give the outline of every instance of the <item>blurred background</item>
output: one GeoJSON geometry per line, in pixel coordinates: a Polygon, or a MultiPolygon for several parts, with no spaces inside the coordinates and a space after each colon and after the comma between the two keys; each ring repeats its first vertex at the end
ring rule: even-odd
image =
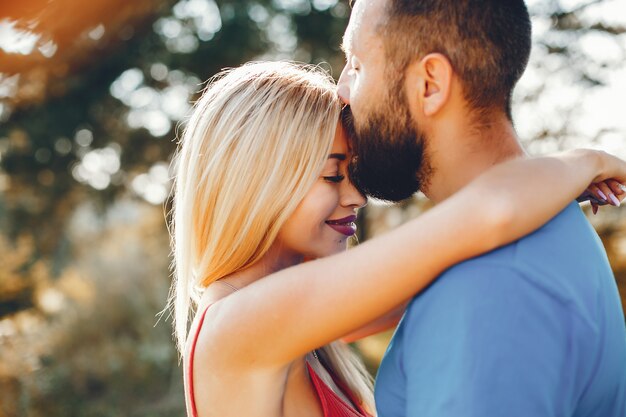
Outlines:
{"type": "MultiPolygon", "coordinates": [[[[338,47],[351,10],[345,0],[90,0],[23,0],[0,2],[0,416],[184,416],[181,372],[171,335],[170,320],[156,316],[164,307],[170,281],[168,236],[165,222],[170,184],[169,163],[179,122],[184,119],[204,80],[221,69],[257,59],[287,59],[321,64],[338,78],[344,59],[338,47]]],[[[517,129],[530,153],[537,154],[576,147],[595,147],[626,157],[626,3],[621,0],[528,0],[533,17],[534,47],[531,63],[515,94],[514,115],[517,129]]],[[[604,208],[594,217],[587,206],[583,208],[605,244],[624,302],[626,294],[626,209],[604,208]]],[[[430,208],[422,195],[394,207],[370,202],[361,219],[360,241],[398,225],[430,208]]],[[[355,344],[374,373],[390,335],[386,333],[355,344]]]]}

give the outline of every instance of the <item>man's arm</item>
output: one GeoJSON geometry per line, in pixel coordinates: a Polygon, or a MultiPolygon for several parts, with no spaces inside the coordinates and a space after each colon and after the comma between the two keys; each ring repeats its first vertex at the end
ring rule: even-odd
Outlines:
{"type": "Polygon", "coordinates": [[[509,267],[473,259],[450,270],[428,290],[427,296],[420,297],[407,309],[403,358],[407,381],[407,417],[548,417],[562,415],[572,401],[571,376],[575,364],[569,362],[571,350],[576,349],[575,330],[577,318],[568,313],[567,308],[531,281],[509,267]]]}

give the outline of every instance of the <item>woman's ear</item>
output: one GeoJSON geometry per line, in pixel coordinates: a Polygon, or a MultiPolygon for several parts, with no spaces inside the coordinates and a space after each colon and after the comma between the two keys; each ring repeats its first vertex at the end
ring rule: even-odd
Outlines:
{"type": "Polygon", "coordinates": [[[412,86],[417,97],[418,104],[421,109],[424,116],[429,117],[434,115],[442,109],[449,99],[453,74],[452,65],[445,55],[438,53],[431,53],[422,58],[420,61],[414,63],[409,71],[414,72],[413,82],[417,84],[412,86]]]}

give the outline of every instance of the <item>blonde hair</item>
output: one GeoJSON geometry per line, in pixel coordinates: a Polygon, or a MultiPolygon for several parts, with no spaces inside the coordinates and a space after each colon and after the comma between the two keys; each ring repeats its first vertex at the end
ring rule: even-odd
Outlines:
{"type": "MultiPolygon", "coordinates": [[[[224,71],[213,78],[196,104],[181,139],[174,159],[175,175],[172,243],[174,255],[174,278],[169,302],[174,311],[174,328],[179,351],[184,353],[191,313],[195,310],[204,289],[216,280],[252,265],[264,256],[276,238],[279,231],[317,179],[332,147],[341,107],[333,81],[325,72],[315,67],[282,62],[259,62],[224,71]]],[[[322,348],[324,358],[369,411],[373,413],[372,379],[361,362],[346,344],[338,341],[322,348]]]]}

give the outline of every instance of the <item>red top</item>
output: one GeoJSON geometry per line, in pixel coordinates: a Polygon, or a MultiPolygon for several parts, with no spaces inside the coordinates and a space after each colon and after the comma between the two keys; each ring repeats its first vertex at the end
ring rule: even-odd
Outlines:
{"type": "Polygon", "coordinates": [[[345,384],[331,372],[329,372],[335,383],[359,409],[355,410],[352,406],[348,404],[329,387],[324,382],[315,372],[308,362],[306,364],[312,381],[322,406],[324,417],[370,417],[360,405],[359,402],[345,384]]]}
{"type": "MultiPolygon", "coordinates": [[[[356,410],[335,393],[315,372],[307,361],[306,365],[313,384],[323,409],[323,413],[324,417],[372,417],[360,406],[359,402],[345,384],[331,372],[329,372],[335,383],[359,409],[356,410]]],[[[201,317],[194,336],[191,347],[189,361],[189,366],[186,378],[189,393],[188,408],[191,412],[191,417],[197,417],[197,412],[194,399],[193,378],[193,362],[196,344],[208,307],[204,311],[201,317]]]]}

